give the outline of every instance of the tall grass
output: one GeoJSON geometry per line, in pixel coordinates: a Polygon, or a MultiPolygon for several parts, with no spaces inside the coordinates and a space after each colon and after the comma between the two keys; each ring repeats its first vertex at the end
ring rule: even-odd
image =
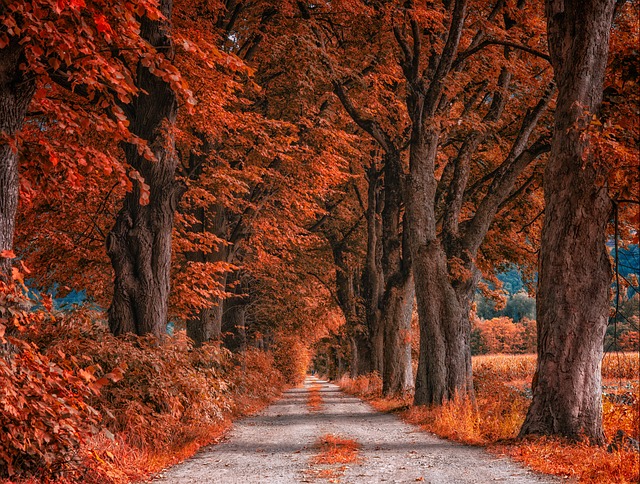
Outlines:
{"type": "MultiPolygon", "coordinates": [[[[536,354],[515,355],[511,354],[491,354],[474,356],[472,361],[474,373],[481,372],[496,372],[500,375],[502,380],[524,380],[531,379],[535,371],[536,365],[536,354]]],[[[640,355],[636,353],[605,353],[602,364],[602,378],[607,379],[617,379],[638,380],[640,373],[640,355]]]]}

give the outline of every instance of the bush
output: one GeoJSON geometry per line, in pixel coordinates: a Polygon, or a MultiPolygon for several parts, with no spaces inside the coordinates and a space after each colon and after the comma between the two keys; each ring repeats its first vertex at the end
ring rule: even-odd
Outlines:
{"type": "Polygon", "coordinates": [[[50,304],[35,308],[16,290],[0,285],[0,335],[0,351],[0,401],[0,476],[35,477],[41,481],[62,476],[74,482],[101,483],[144,478],[146,473],[174,462],[178,453],[184,457],[220,434],[231,416],[243,414],[278,394],[284,380],[271,355],[261,351],[249,350],[235,361],[231,353],[213,343],[195,349],[183,331],[160,340],[153,337],[112,336],[96,311],[79,310],[63,314],[52,312],[50,304]]]}
{"type": "Polygon", "coordinates": [[[81,369],[76,358],[59,351],[55,361],[44,355],[34,343],[25,341],[18,336],[36,326],[50,325],[54,319],[44,311],[31,312],[20,293],[0,282],[0,409],[0,477],[7,477],[15,474],[28,475],[45,470],[47,475],[56,475],[78,464],[78,451],[85,438],[97,430],[101,415],[88,403],[103,383],[97,381],[94,373],[81,369]]]}
{"type": "Polygon", "coordinates": [[[536,351],[536,321],[525,318],[516,323],[509,317],[503,316],[487,320],[475,318],[472,322],[473,326],[471,338],[472,354],[508,353],[515,354],[519,354],[532,353],[536,351]]]}

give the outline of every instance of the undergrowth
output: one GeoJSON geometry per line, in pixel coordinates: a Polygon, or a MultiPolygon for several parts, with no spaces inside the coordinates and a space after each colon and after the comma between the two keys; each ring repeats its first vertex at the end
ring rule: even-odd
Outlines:
{"type": "MultiPolygon", "coordinates": [[[[540,472],[576,478],[581,482],[592,483],[613,482],[624,483],[640,482],[640,453],[629,448],[620,448],[609,452],[606,448],[596,447],[583,443],[573,443],[560,439],[540,438],[516,439],[530,402],[530,388],[532,375],[535,369],[535,355],[488,355],[473,358],[476,405],[467,399],[457,398],[440,407],[413,406],[410,397],[398,398],[383,398],[380,378],[376,374],[354,378],[343,377],[339,383],[343,390],[367,400],[380,411],[395,412],[404,420],[445,438],[468,444],[487,446],[493,452],[509,455],[540,472]]],[[[609,354],[603,363],[603,378],[619,382],[603,398],[603,421],[606,437],[610,442],[619,430],[636,440],[640,439],[640,399],[637,379],[638,371],[638,354],[623,354],[618,357],[609,354]]]]}
{"type": "MultiPolygon", "coordinates": [[[[279,394],[285,383],[283,373],[276,369],[271,353],[252,349],[236,356],[214,344],[194,348],[183,331],[161,340],[150,337],[114,337],[99,319],[100,313],[82,310],[67,314],[54,313],[50,306],[35,307],[17,290],[0,284],[0,447],[0,480],[5,482],[117,483],[143,479],[167,466],[185,458],[222,435],[234,418],[255,411],[279,394]]],[[[297,378],[294,370],[288,379],[297,378]]]]}

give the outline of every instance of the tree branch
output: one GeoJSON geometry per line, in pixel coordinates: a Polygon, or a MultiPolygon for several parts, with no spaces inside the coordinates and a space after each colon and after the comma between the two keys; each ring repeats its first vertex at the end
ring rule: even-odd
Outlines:
{"type": "Polygon", "coordinates": [[[514,42],[496,39],[488,39],[479,43],[478,45],[460,53],[453,64],[452,68],[454,69],[460,66],[461,63],[469,57],[488,46],[493,45],[500,45],[524,51],[549,62],[551,61],[549,55],[522,44],[519,44],[514,42]]]}

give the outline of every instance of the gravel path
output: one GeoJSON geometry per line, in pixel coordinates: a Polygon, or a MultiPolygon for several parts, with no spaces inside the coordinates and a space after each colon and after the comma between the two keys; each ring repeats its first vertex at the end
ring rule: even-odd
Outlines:
{"type": "Polygon", "coordinates": [[[303,387],[287,391],[281,399],[258,415],[238,422],[222,443],[205,449],[190,459],[169,469],[153,482],[157,484],[258,483],[279,484],[309,482],[373,483],[378,482],[398,483],[421,482],[437,484],[509,482],[514,483],[546,483],[559,482],[550,477],[537,475],[504,458],[497,458],[478,448],[461,445],[437,438],[403,422],[393,415],[380,413],[358,399],[346,395],[335,385],[309,377],[303,387]],[[320,436],[328,433],[357,441],[361,446],[358,462],[345,465],[321,466],[313,463],[313,457],[319,453],[315,445],[320,436]],[[307,404],[310,385],[320,383],[324,405],[320,411],[309,411],[307,404]]]}

